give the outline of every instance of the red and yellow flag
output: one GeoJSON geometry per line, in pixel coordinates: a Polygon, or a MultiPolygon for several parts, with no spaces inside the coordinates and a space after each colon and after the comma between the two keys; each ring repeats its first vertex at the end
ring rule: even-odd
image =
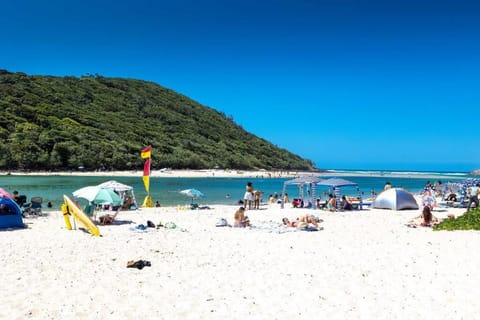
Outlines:
{"type": "Polygon", "coordinates": [[[146,159],[144,164],[143,179],[144,184],[147,195],[142,206],[143,207],[153,207],[153,202],[149,193],[149,188],[151,160],[151,152],[152,148],[153,147],[149,146],[148,147],[142,150],[141,153],[141,157],[142,159],[146,159]]]}
{"type": "Polygon", "coordinates": [[[142,150],[141,153],[141,158],[144,159],[151,158],[151,152],[152,148],[153,147],[149,146],[148,147],[142,150]]]}
{"type": "Polygon", "coordinates": [[[144,165],[143,180],[145,187],[146,192],[149,193],[149,186],[150,170],[151,158],[147,158],[144,165]]]}

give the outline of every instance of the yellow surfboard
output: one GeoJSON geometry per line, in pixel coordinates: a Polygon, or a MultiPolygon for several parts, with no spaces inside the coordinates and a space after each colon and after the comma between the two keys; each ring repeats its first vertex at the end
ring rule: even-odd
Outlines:
{"type": "Polygon", "coordinates": [[[88,230],[88,232],[95,236],[100,236],[100,231],[96,225],[93,222],[83,211],[75,202],[68,197],[68,196],[64,195],[64,203],[66,207],[67,212],[66,216],[64,213],[65,222],[68,230],[71,226],[68,214],[72,216],[75,220],[88,230]],[[68,218],[68,223],[67,221],[68,218]]]}

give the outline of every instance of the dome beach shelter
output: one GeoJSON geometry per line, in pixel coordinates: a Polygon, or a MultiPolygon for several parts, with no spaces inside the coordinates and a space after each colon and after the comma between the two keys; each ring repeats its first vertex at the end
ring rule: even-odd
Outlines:
{"type": "Polygon", "coordinates": [[[0,197],[0,229],[9,228],[23,228],[26,226],[23,222],[21,209],[14,200],[4,197],[0,197]]]}
{"type": "Polygon", "coordinates": [[[281,207],[283,210],[284,206],[284,200],[286,192],[286,189],[288,185],[296,185],[300,188],[301,192],[301,197],[303,200],[304,196],[304,190],[303,186],[305,185],[307,186],[311,186],[311,198],[312,208],[316,210],[316,184],[321,181],[321,178],[313,176],[303,176],[290,180],[285,181],[283,186],[281,203],[281,207]]]}
{"type": "Polygon", "coordinates": [[[419,209],[418,203],[412,194],[401,188],[392,188],[379,193],[375,199],[372,203],[372,208],[386,209],[397,210],[406,210],[410,209],[414,210],[419,209]]]}

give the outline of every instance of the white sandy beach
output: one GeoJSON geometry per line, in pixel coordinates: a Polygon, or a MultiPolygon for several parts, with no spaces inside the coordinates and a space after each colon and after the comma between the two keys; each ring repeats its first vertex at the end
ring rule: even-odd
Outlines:
{"type": "MultiPolygon", "coordinates": [[[[407,228],[404,223],[419,214],[421,210],[393,211],[376,209],[341,213],[329,213],[318,210],[280,208],[275,206],[247,212],[253,224],[264,228],[242,229],[215,226],[217,219],[223,217],[231,222],[236,207],[215,206],[210,210],[180,210],[174,207],[144,209],[120,213],[117,219],[123,221],[132,220],[132,224],[100,226],[102,237],[94,237],[79,230],[66,230],[61,213],[55,211],[44,217],[24,219],[29,229],[0,232],[3,294],[0,304],[0,318],[9,319],[308,319],[313,318],[336,319],[471,319],[478,317],[480,306],[477,302],[480,285],[480,256],[476,254],[480,232],[435,232],[428,228],[407,228]],[[276,225],[284,215],[292,219],[306,213],[312,213],[324,220],[322,231],[314,232],[299,231],[279,233],[276,225]],[[150,229],[146,232],[133,231],[131,227],[148,222],[176,222],[177,229],[150,229]],[[149,260],[152,266],[142,269],[126,268],[127,260],[149,260]]],[[[461,214],[460,208],[433,213],[443,219],[448,213],[461,214]]]]}
{"type": "MultiPolygon", "coordinates": [[[[328,170],[315,172],[311,171],[278,171],[256,170],[231,170],[217,169],[185,170],[171,169],[165,170],[151,170],[150,177],[187,178],[204,178],[208,177],[227,178],[293,178],[301,176],[308,176],[312,175],[326,177],[357,176],[398,178],[418,177],[418,173],[408,172],[402,172],[364,171],[342,171],[328,170]]],[[[0,175],[45,176],[85,176],[128,177],[141,177],[144,171],[136,170],[131,171],[67,171],[59,172],[37,171],[30,172],[20,171],[0,171],[0,175]]],[[[441,179],[446,178],[440,174],[430,173],[428,174],[423,174],[421,178],[428,179],[441,179]]]]}

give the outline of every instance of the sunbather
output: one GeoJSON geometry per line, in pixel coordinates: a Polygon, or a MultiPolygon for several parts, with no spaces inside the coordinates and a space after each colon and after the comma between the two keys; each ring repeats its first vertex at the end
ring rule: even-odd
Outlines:
{"type": "Polygon", "coordinates": [[[407,226],[414,227],[418,226],[429,227],[439,222],[438,218],[437,218],[431,213],[431,209],[428,205],[424,207],[421,215],[415,218],[408,223],[407,226]]]}
{"type": "Polygon", "coordinates": [[[343,197],[342,195],[341,203],[341,207],[343,211],[351,211],[352,209],[352,205],[347,199],[345,195],[343,197]]]}
{"type": "Polygon", "coordinates": [[[446,201],[450,201],[457,202],[457,197],[456,193],[454,193],[452,189],[449,189],[447,197],[445,199],[446,201]]]}
{"type": "Polygon", "coordinates": [[[245,208],[243,207],[241,207],[235,212],[234,217],[234,227],[246,227],[250,226],[250,222],[248,216],[245,216],[245,208]]]}
{"type": "Polygon", "coordinates": [[[282,220],[283,224],[289,227],[297,227],[298,223],[298,221],[289,221],[289,219],[285,217],[282,220]]]}
{"type": "Polygon", "coordinates": [[[302,222],[306,222],[306,223],[314,225],[314,226],[318,226],[318,223],[314,216],[310,215],[306,214],[308,215],[303,216],[299,218],[298,217],[298,221],[302,222]]]}
{"type": "Polygon", "coordinates": [[[285,216],[282,220],[283,224],[289,227],[297,227],[302,224],[304,224],[311,225],[315,227],[318,227],[318,223],[317,219],[313,216],[307,214],[307,215],[297,218],[297,220],[295,221],[291,221],[287,218],[285,216]]]}
{"type": "Polygon", "coordinates": [[[108,214],[104,215],[100,217],[99,218],[100,223],[105,225],[112,224],[115,220],[116,217],[121,209],[121,207],[119,207],[115,213],[115,214],[112,215],[108,214]]]}

